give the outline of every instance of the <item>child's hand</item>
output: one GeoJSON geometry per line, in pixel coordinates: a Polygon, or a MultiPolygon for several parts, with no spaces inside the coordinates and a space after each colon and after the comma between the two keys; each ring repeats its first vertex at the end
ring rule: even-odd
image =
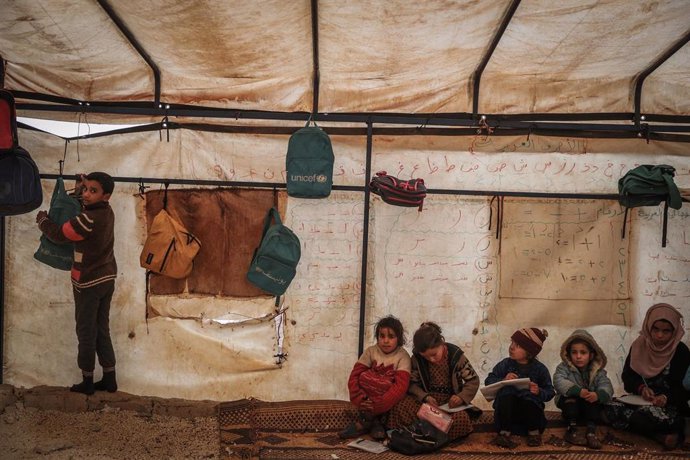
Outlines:
{"type": "Polygon", "coordinates": [[[583,399],[590,403],[595,403],[597,400],[598,402],[598,396],[596,392],[587,391],[587,395],[583,397],[583,399]]]}
{"type": "Polygon", "coordinates": [[[38,212],[36,216],[36,223],[41,223],[39,222],[45,218],[48,218],[48,212],[44,210],[42,210],[38,212]]]}
{"type": "Polygon", "coordinates": [[[641,390],[641,395],[645,400],[649,401],[653,401],[655,396],[655,394],[653,390],[647,386],[646,386],[641,390]]]}
{"type": "Polygon", "coordinates": [[[652,399],[652,403],[654,406],[661,407],[665,407],[667,403],[667,399],[666,395],[660,395],[656,396],[652,399]]]}
{"type": "Polygon", "coordinates": [[[529,385],[529,389],[532,394],[537,395],[539,394],[539,387],[536,383],[532,382],[530,382],[529,385]]]}
{"type": "Polygon", "coordinates": [[[463,401],[460,397],[456,395],[452,395],[450,399],[449,400],[448,405],[450,408],[454,408],[462,405],[463,401]]]}
{"type": "Polygon", "coordinates": [[[361,403],[360,405],[360,409],[364,411],[372,411],[373,409],[373,403],[369,398],[365,398],[361,403]]]}
{"type": "Polygon", "coordinates": [[[435,398],[429,395],[427,395],[424,399],[423,403],[424,402],[432,406],[436,407],[440,406],[439,405],[437,401],[435,398]]]}
{"type": "Polygon", "coordinates": [[[519,378],[517,374],[513,372],[508,372],[510,373],[507,373],[504,379],[505,380],[511,380],[519,378]]]}
{"type": "Polygon", "coordinates": [[[83,174],[77,174],[76,177],[74,189],[74,193],[77,195],[81,195],[83,191],[84,185],[84,183],[86,179],[86,175],[82,173],[83,174]]]}

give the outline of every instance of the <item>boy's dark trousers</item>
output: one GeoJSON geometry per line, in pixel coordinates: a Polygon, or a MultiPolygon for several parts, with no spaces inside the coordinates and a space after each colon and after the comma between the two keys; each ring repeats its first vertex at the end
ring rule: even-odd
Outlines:
{"type": "Polygon", "coordinates": [[[537,430],[539,428],[543,410],[531,401],[519,397],[513,394],[500,396],[498,403],[499,420],[498,421],[499,431],[511,431],[511,426],[517,423],[526,426],[528,431],[537,430]]]}
{"type": "Polygon", "coordinates": [[[78,353],[77,362],[80,369],[85,372],[93,372],[95,367],[95,358],[97,354],[100,365],[104,368],[114,368],[116,363],[115,355],[110,336],[109,325],[109,318],[110,304],[114,291],[114,279],[85,289],[73,288],[75,304],[75,312],[76,330],[78,341],[78,353]]]}
{"type": "Polygon", "coordinates": [[[556,405],[561,409],[563,414],[563,418],[571,424],[579,423],[594,424],[600,421],[601,413],[601,406],[598,402],[590,403],[581,398],[572,398],[560,398],[556,405]]]}

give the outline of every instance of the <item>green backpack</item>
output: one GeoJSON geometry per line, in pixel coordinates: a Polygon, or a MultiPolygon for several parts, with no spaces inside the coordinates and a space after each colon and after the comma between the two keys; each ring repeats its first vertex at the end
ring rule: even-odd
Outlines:
{"type": "Polygon", "coordinates": [[[334,154],[329,136],[314,123],[314,126],[309,126],[309,120],[305,127],[293,133],[289,140],[286,158],[286,172],[287,192],[289,196],[304,198],[323,198],[329,196],[332,188],[333,178],[334,154]]]}
{"type": "Polygon", "coordinates": [[[627,172],[618,182],[619,196],[619,203],[625,207],[624,223],[622,233],[625,237],[625,225],[629,208],[644,206],[655,206],[665,202],[662,234],[662,247],[666,247],[668,208],[680,209],[682,205],[682,198],[679,190],[674,182],[675,168],[668,165],[641,165],[627,172]]]}
{"type": "Polygon", "coordinates": [[[279,213],[275,208],[271,208],[266,216],[261,241],[253,256],[246,278],[257,287],[274,295],[279,296],[285,292],[296,273],[296,268],[301,256],[301,245],[297,236],[287,227],[282,224],[279,213]],[[271,226],[271,218],[276,222],[271,226]]]}
{"type": "MultiPolygon", "coordinates": [[[[34,254],[35,259],[48,265],[54,268],[67,271],[71,269],[73,262],[74,245],[72,243],[58,244],[48,239],[44,234],[40,238],[40,242],[38,250],[34,254]]],[[[65,190],[63,178],[58,176],[52,196],[48,215],[51,220],[60,226],[73,217],[77,216],[81,211],[81,205],[78,200],[68,195],[65,190]]]]}

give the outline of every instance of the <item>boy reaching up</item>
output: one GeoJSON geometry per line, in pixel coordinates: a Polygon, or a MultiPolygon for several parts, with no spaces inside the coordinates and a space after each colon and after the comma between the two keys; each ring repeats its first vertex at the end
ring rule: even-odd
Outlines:
{"type": "Polygon", "coordinates": [[[74,243],[74,260],[71,271],[75,309],[76,330],[78,341],[77,363],[82,372],[83,382],[71,386],[70,391],[91,395],[96,390],[112,392],[117,391],[115,368],[116,361],[109,330],[109,318],[110,304],[113,294],[117,268],[113,250],[114,238],[114,214],[108,202],[114,189],[114,181],[110,175],[102,172],[93,172],[85,176],[81,175],[76,188],[81,188],[82,212],[61,226],[51,221],[46,211],[39,211],[35,218],[40,230],[51,240],[57,243],[74,243]],[[93,382],[96,354],[103,369],[103,379],[97,382],[93,382]]]}

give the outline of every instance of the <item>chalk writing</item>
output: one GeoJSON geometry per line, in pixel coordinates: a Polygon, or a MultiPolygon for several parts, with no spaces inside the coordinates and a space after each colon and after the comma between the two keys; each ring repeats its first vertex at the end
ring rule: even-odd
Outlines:
{"type": "Polygon", "coordinates": [[[622,214],[618,203],[589,200],[548,200],[506,199],[503,219],[502,238],[500,296],[509,298],[608,300],[629,298],[628,273],[628,239],[621,239],[622,214]]]}

